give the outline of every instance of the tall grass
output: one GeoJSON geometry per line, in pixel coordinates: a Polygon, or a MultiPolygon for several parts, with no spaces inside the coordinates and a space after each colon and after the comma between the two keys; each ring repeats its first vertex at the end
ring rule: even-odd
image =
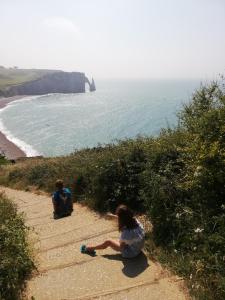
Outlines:
{"type": "Polygon", "coordinates": [[[26,280],[33,270],[34,266],[27,239],[28,228],[24,225],[24,221],[22,215],[18,214],[16,207],[10,200],[6,198],[4,194],[0,194],[0,300],[16,300],[21,298],[22,292],[25,285],[26,280]]]}

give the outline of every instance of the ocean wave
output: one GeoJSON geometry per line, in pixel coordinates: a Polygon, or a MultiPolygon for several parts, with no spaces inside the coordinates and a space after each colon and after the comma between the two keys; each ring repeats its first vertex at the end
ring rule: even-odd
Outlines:
{"type": "Polygon", "coordinates": [[[20,98],[12,101],[13,102],[9,102],[6,106],[1,109],[1,111],[6,109],[20,102],[25,102],[30,101],[35,99],[40,98],[46,95],[35,95],[33,96],[24,96],[24,98],[20,98]]]}
{"type": "Polygon", "coordinates": [[[26,143],[13,135],[4,125],[1,119],[0,122],[0,131],[5,135],[7,139],[17,146],[25,153],[27,157],[31,157],[40,155],[32,146],[26,143]]]}

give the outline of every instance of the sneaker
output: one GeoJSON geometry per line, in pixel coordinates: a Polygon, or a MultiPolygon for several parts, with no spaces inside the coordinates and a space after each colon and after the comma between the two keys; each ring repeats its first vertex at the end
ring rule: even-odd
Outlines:
{"type": "Polygon", "coordinates": [[[88,250],[86,246],[87,245],[81,245],[80,249],[81,253],[86,254],[90,254],[88,255],[95,256],[96,255],[96,251],[94,250],[88,250]]]}

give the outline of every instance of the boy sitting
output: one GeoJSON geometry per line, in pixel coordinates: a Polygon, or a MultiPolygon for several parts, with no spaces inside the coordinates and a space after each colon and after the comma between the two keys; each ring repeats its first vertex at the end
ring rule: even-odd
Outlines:
{"type": "Polygon", "coordinates": [[[73,210],[73,204],[70,190],[68,188],[64,188],[64,185],[62,180],[57,180],[55,184],[56,190],[53,194],[52,198],[53,208],[54,208],[53,217],[54,219],[58,219],[63,217],[70,216],[73,210]]]}

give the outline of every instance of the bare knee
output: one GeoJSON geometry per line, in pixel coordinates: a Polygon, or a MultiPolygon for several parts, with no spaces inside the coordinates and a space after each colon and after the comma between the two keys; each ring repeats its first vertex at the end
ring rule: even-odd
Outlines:
{"type": "Polygon", "coordinates": [[[121,251],[121,247],[119,242],[114,240],[107,240],[106,239],[105,244],[106,249],[107,247],[111,247],[113,250],[117,251],[121,251]]]}
{"type": "Polygon", "coordinates": [[[112,245],[112,240],[107,240],[106,239],[105,244],[107,247],[112,245]]]}

